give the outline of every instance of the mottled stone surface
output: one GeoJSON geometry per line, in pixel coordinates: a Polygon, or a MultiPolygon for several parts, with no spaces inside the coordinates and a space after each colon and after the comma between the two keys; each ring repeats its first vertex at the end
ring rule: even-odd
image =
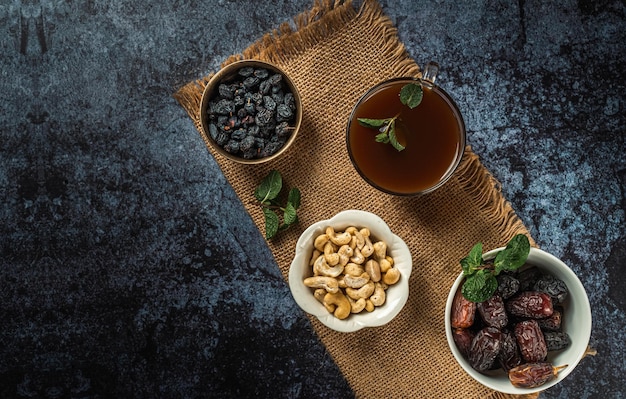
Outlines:
{"type": "MultiPolygon", "coordinates": [[[[90,1],[75,3],[53,0],[10,0],[0,4],[0,192],[4,200],[0,205],[0,398],[150,397],[349,397],[353,394],[293,300],[262,238],[209,154],[189,118],[171,96],[182,84],[214,70],[229,55],[240,51],[262,35],[313,4],[305,0],[249,3],[242,1],[90,1]]],[[[542,394],[542,398],[625,398],[622,380],[625,364],[626,165],[625,144],[626,9],[623,1],[520,2],[381,1],[385,11],[396,23],[401,40],[419,65],[435,59],[442,67],[438,82],[456,99],[466,119],[471,145],[502,185],[502,189],[541,247],[568,262],[588,290],[594,319],[591,344],[600,353],[586,360],[561,384],[542,394]]]]}

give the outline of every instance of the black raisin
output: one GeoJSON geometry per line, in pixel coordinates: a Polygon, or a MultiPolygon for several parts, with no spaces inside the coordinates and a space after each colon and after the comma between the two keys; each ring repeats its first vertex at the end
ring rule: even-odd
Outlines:
{"type": "Polygon", "coordinates": [[[227,143],[229,139],[229,135],[225,132],[221,130],[220,130],[215,140],[218,145],[222,147],[223,146],[227,143]]]}
{"type": "Polygon", "coordinates": [[[280,74],[274,74],[268,78],[268,80],[272,86],[275,86],[280,87],[281,85],[282,79],[282,75],[280,74]]]}
{"type": "Polygon", "coordinates": [[[554,303],[561,303],[566,298],[568,293],[568,289],[565,283],[561,280],[557,278],[550,274],[544,274],[537,280],[533,286],[533,289],[536,291],[544,292],[551,296],[554,303]]]}
{"type": "Polygon", "coordinates": [[[212,139],[215,140],[217,139],[218,132],[218,128],[217,127],[214,123],[210,123],[209,126],[209,133],[212,139]]]}
{"type": "Polygon", "coordinates": [[[233,99],[236,88],[236,86],[222,83],[218,87],[218,91],[219,95],[226,99],[233,99]]]}
{"type": "Polygon", "coordinates": [[[238,152],[240,147],[240,143],[238,141],[234,140],[229,140],[223,147],[224,150],[229,153],[234,154],[238,152]]]}
{"type": "Polygon", "coordinates": [[[567,348],[571,344],[571,340],[568,334],[562,331],[547,331],[543,333],[546,345],[548,351],[554,351],[561,350],[567,348]]]}
{"type": "Polygon", "coordinates": [[[267,69],[263,68],[259,68],[259,69],[254,70],[254,74],[257,78],[262,79],[266,79],[269,75],[269,73],[267,69]]]}
{"type": "Polygon", "coordinates": [[[247,135],[246,129],[237,129],[231,133],[231,138],[235,140],[240,141],[247,135]]]}
{"type": "Polygon", "coordinates": [[[246,152],[249,150],[254,148],[256,142],[254,137],[250,135],[246,135],[241,141],[240,146],[240,150],[244,152],[246,152]]]}
{"type": "Polygon", "coordinates": [[[498,291],[503,299],[505,300],[510,298],[518,292],[520,287],[520,283],[518,279],[513,276],[509,274],[499,274],[496,278],[498,282],[498,291]]]}
{"type": "Polygon", "coordinates": [[[246,78],[245,79],[243,82],[244,87],[248,89],[251,89],[255,87],[260,83],[260,79],[258,77],[254,76],[250,76],[246,78]]]}
{"type": "Polygon", "coordinates": [[[287,122],[281,122],[276,126],[275,131],[276,135],[278,138],[286,140],[291,135],[292,129],[287,122]]]}
{"type": "Polygon", "coordinates": [[[228,115],[235,111],[235,107],[233,101],[231,101],[227,99],[222,99],[216,103],[213,109],[216,114],[221,115],[228,115]]]}
{"type": "Polygon", "coordinates": [[[525,291],[530,290],[542,274],[536,267],[531,267],[524,270],[519,273],[517,277],[520,283],[519,291],[525,291]]]}
{"type": "Polygon", "coordinates": [[[284,144],[285,143],[279,142],[270,142],[266,144],[261,152],[261,157],[266,157],[270,156],[274,154],[280,150],[284,144]]]}
{"type": "Polygon", "coordinates": [[[274,113],[270,110],[266,108],[259,108],[255,117],[256,124],[260,126],[260,127],[268,125],[274,116],[274,113]]]}
{"type": "Polygon", "coordinates": [[[296,109],[295,97],[294,96],[292,93],[286,93],[284,97],[284,104],[288,106],[292,111],[295,111],[296,109]]]}
{"type": "Polygon", "coordinates": [[[284,121],[288,121],[293,118],[293,113],[291,109],[287,105],[283,104],[279,104],[276,109],[276,120],[279,122],[284,121]]]}
{"type": "Polygon", "coordinates": [[[275,110],[277,105],[273,98],[269,96],[264,96],[263,99],[263,105],[265,108],[270,110],[273,111],[275,110]]]}
{"type": "Polygon", "coordinates": [[[252,67],[242,67],[244,68],[239,69],[238,74],[244,77],[248,77],[251,76],[254,72],[254,68],[252,67]]]}
{"type": "Polygon", "coordinates": [[[259,92],[265,95],[269,94],[272,86],[270,82],[266,80],[263,80],[259,85],[259,92]]]}

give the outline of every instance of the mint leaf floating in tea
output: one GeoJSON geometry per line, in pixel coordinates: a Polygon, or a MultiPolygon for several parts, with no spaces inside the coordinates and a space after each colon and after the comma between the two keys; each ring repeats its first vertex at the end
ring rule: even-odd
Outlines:
{"type": "MultiPolygon", "coordinates": [[[[377,129],[380,133],[375,136],[375,141],[386,144],[389,143],[398,151],[403,151],[406,147],[398,141],[396,134],[396,121],[400,116],[400,112],[393,117],[381,119],[357,118],[357,120],[361,126],[368,128],[377,129]]],[[[423,96],[423,91],[420,83],[411,83],[405,85],[402,87],[399,95],[401,103],[412,109],[416,107],[421,103],[423,96]]]]}
{"type": "Polygon", "coordinates": [[[256,189],[254,195],[258,202],[258,204],[262,209],[265,220],[265,234],[267,239],[271,239],[280,231],[285,229],[298,222],[297,211],[301,203],[301,194],[298,188],[291,188],[289,192],[286,204],[282,206],[278,198],[283,187],[282,182],[282,177],[278,171],[272,169],[256,189]],[[283,219],[281,224],[279,214],[282,214],[283,219]]]}
{"type": "Polygon", "coordinates": [[[460,260],[461,265],[465,281],[462,287],[462,293],[465,298],[473,302],[482,302],[490,298],[494,293],[498,286],[496,276],[503,271],[513,271],[519,269],[526,261],[531,248],[527,236],[522,234],[518,234],[509,241],[505,249],[497,253],[496,258],[492,261],[484,261],[482,258],[482,243],[477,243],[466,257],[460,260]]]}

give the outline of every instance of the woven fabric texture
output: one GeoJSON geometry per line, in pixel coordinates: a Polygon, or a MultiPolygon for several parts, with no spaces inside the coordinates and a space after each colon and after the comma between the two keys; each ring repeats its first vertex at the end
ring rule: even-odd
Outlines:
{"type": "Polygon", "coordinates": [[[260,209],[252,203],[254,190],[271,169],[279,170],[287,187],[298,187],[302,193],[302,205],[298,212],[299,224],[281,233],[268,243],[278,266],[286,278],[298,237],[307,226],[347,209],[362,209],[378,215],[408,244],[413,258],[409,300],[400,314],[386,326],[346,334],[330,330],[314,318],[310,317],[315,330],[359,398],[394,397],[512,398],[513,396],[495,392],[474,381],[457,363],[448,348],[444,326],[444,309],[449,289],[460,272],[459,261],[477,241],[487,249],[503,246],[516,233],[529,233],[500,192],[499,185],[468,146],[461,164],[452,179],[436,192],[420,197],[397,197],[381,193],[366,184],[351,165],[345,142],[346,124],[352,107],[360,96],[372,86],[388,78],[405,76],[420,77],[420,67],[407,54],[392,23],[375,0],[366,0],[358,9],[349,2],[316,2],[311,9],[295,17],[293,23],[285,23],[275,31],[266,34],[250,47],[226,60],[223,65],[242,59],[258,59],[275,63],[290,75],[301,94],[304,112],[301,130],[291,148],[278,159],[259,165],[244,165],[231,162],[213,151],[200,126],[200,105],[203,89],[213,74],[185,85],[173,95],[188,113],[225,175],[256,224],[264,235],[264,217],[260,209]]]}

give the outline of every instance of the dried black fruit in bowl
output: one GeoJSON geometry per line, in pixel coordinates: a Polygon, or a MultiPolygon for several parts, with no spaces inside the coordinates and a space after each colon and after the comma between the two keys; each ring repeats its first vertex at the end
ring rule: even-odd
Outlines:
{"type": "Polygon", "coordinates": [[[291,140],[296,131],[301,113],[297,108],[296,102],[297,94],[290,80],[271,65],[259,61],[249,60],[241,65],[231,64],[218,73],[214,79],[205,90],[202,106],[202,122],[204,130],[209,139],[227,155],[244,160],[259,160],[276,154],[291,140]]]}

